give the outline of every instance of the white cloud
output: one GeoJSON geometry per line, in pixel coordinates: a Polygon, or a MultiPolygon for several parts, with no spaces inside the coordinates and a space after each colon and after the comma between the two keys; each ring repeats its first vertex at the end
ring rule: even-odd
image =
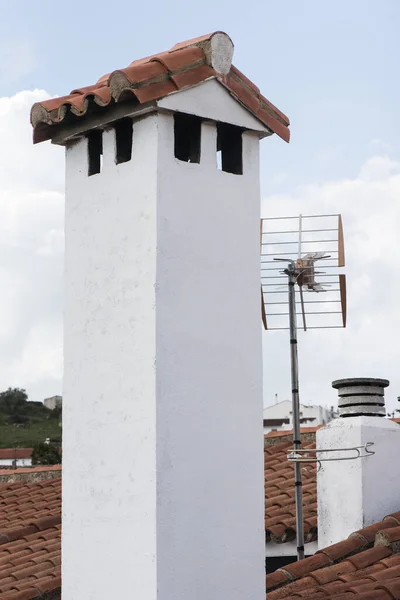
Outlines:
{"type": "Polygon", "coordinates": [[[11,98],[0,98],[0,227],[0,390],[10,386],[26,387],[31,399],[41,400],[47,395],[61,393],[62,362],[62,275],[63,269],[64,157],[62,149],[46,144],[33,146],[29,115],[30,107],[35,101],[46,99],[49,95],[42,91],[20,92],[11,98]]]}
{"type": "MultiPolygon", "coordinates": [[[[337,401],[336,392],[331,389],[331,381],[338,378],[364,376],[389,378],[391,385],[387,392],[387,404],[391,410],[398,408],[396,398],[400,393],[400,373],[398,367],[400,356],[398,337],[400,329],[400,312],[398,308],[400,293],[399,227],[400,221],[400,163],[385,156],[376,156],[366,161],[354,179],[328,182],[320,185],[304,186],[291,196],[271,196],[263,200],[263,216],[277,216],[287,214],[311,214],[342,213],[346,248],[346,263],[348,306],[348,324],[346,330],[309,331],[300,335],[300,390],[302,402],[332,405],[337,401]]],[[[274,399],[274,393],[278,393],[280,399],[288,398],[290,393],[289,348],[287,332],[266,332],[264,336],[264,348],[265,404],[271,404],[274,399]]]]}

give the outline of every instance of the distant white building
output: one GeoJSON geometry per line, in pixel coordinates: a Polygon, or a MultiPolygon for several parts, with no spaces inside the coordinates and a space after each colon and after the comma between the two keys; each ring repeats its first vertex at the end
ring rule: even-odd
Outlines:
{"type": "MultiPolygon", "coordinates": [[[[292,401],[286,400],[264,408],[263,415],[264,434],[274,431],[289,430],[293,428],[292,411],[292,401]]],[[[323,406],[317,405],[310,405],[300,404],[300,422],[303,427],[312,427],[320,425],[324,425],[336,417],[333,407],[329,409],[323,406]]]]}
{"type": "Polygon", "coordinates": [[[57,408],[62,407],[62,396],[55,395],[57,396],[55,396],[44,399],[44,404],[48,409],[53,410],[57,408]]]}
{"type": "Polygon", "coordinates": [[[32,448],[7,448],[5,449],[0,449],[0,467],[4,466],[27,467],[32,465],[31,455],[32,453],[32,448]]]}

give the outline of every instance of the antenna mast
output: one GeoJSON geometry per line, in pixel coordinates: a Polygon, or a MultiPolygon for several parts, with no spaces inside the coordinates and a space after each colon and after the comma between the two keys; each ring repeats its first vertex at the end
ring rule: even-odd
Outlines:
{"type": "MultiPolygon", "coordinates": [[[[345,265],[342,223],[340,215],[302,216],[298,217],[289,217],[262,219],[261,223],[262,319],[266,330],[279,330],[289,328],[281,318],[289,316],[291,380],[293,427],[293,458],[302,456],[301,443],[298,358],[297,339],[298,320],[297,305],[300,306],[303,330],[346,326],[346,292],[345,275],[328,272],[316,271],[315,262],[325,259],[327,269],[335,269],[345,265]],[[324,292],[326,300],[308,300],[308,292],[324,292]],[[280,279],[281,274],[287,275],[288,293],[285,293],[286,284],[280,284],[272,280],[280,279]],[[281,224],[283,220],[285,224],[290,220],[298,223],[296,230],[281,224]],[[285,269],[266,265],[276,265],[275,261],[282,261],[288,263],[285,269]],[[322,219],[320,226],[307,225],[311,220],[322,219]],[[323,251],[315,252],[315,243],[320,244],[323,251]],[[340,315],[340,324],[335,324],[336,315],[340,315]],[[323,311],[318,310],[319,304],[324,304],[323,311]],[[288,312],[282,312],[282,308],[288,305],[288,312]],[[265,235],[269,236],[266,242],[262,241],[265,235]],[[320,322],[327,319],[329,314],[329,323],[320,322]],[[297,240],[292,240],[293,234],[297,235],[297,240]],[[300,298],[296,300],[296,288],[300,298]],[[274,326],[267,325],[271,319],[274,326]],[[320,282],[315,281],[317,274],[320,282]],[[333,239],[333,232],[338,236],[333,239]]],[[[296,518],[297,560],[304,558],[304,534],[301,461],[293,459],[294,467],[296,518]]]]}
{"type": "MultiPolygon", "coordinates": [[[[290,339],[291,379],[293,426],[293,445],[295,453],[301,446],[299,392],[298,358],[297,345],[297,322],[296,307],[295,288],[297,276],[295,267],[292,261],[285,271],[288,276],[289,317],[290,339]]],[[[303,515],[302,486],[302,481],[301,464],[297,461],[294,465],[295,492],[297,552],[298,560],[304,559],[304,538],[303,515]]]]}

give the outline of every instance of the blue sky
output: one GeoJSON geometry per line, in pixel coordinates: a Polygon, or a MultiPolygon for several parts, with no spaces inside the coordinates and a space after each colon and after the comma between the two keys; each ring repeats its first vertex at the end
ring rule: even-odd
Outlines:
{"type": "Polygon", "coordinates": [[[9,76],[0,78],[0,96],[12,94],[22,89],[42,88],[55,95],[67,93],[73,88],[92,83],[102,74],[127,65],[131,60],[169,48],[176,42],[219,29],[226,31],[235,43],[234,64],[260,87],[264,95],[288,115],[292,124],[292,141],[289,147],[277,139],[263,146],[262,191],[266,193],[291,189],[300,183],[350,176],[368,156],[373,154],[380,142],[397,156],[400,148],[398,138],[400,119],[398,105],[400,86],[398,74],[400,3],[396,0],[282,0],[278,2],[250,0],[244,3],[235,0],[203,1],[200,5],[177,0],[135,3],[122,0],[107,5],[90,0],[60,4],[50,0],[40,0],[34,3],[20,1],[3,3],[0,27],[0,61],[9,76]]]}
{"type": "MultiPolygon", "coordinates": [[[[177,0],[134,3],[125,0],[107,5],[91,0],[61,4],[51,0],[1,2],[2,13],[0,24],[0,257],[0,313],[8,317],[0,321],[0,390],[11,385],[26,387],[32,399],[39,400],[61,392],[62,362],[63,150],[48,143],[33,147],[28,113],[32,103],[50,96],[68,94],[72,89],[94,83],[101,75],[128,65],[132,60],[171,48],[176,43],[217,30],[227,31],[235,45],[234,64],[259,86],[263,94],[291,118],[292,142],[288,145],[276,136],[263,140],[261,159],[262,209],[264,215],[342,212],[347,252],[348,298],[348,329],[300,336],[300,386],[302,403],[335,404],[336,394],[329,386],[333,378],[365,376],[386,377],[393,382],[388,392],[390,409],[397,407],[396,396],[400,394],[399,352],[398,347],[400,281],[391,270],[387,257],[396,257],[400,218],[399,63],[400,0],[306,0],[203,2],[197,5],[177,0]]],[[[288,397],[290,391],[287,335],[264,334],[264,404],[288,397]]]]}

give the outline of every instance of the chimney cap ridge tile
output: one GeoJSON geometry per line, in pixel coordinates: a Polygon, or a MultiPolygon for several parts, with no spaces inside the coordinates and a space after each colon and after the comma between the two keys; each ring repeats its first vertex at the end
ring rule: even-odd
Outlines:
{"type": "Polygon", "coordinates": [[[68,125],[91,114],[104,110],[126,100],[128,92],[131,96],[131,102],[138,104],[160,100],[172,93],[193,87],[214,77],[234,99],[263,124],[266,130],[277,135],[288,143],[290,138],[289,119],[260,93],[258,87],[232,65],[233,42],[226,33],[218,31],[211,34],[177,44],[169,50],[131,62],[127,67],[115,70],[99,78],[96,84],[77,87],[70,94],[35,103],[31,110],[31,121],[34,131],[34,144],[53,138],[59,126],[68,125]]]}

